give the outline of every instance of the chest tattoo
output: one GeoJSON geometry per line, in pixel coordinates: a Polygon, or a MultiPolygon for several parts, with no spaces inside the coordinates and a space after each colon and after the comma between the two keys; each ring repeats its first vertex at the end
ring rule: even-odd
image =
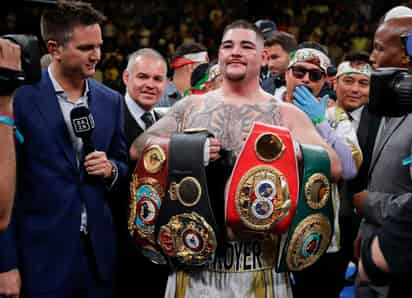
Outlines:
{"type": "Polygon", "coordinates": [[[276,125],[281,125],[278,107],[278,103],[273,99],[263,103],[238,106],[230,104],[225,104],[223,101],[212,98],[207,100],[196,108],[189,109],[191,113],[186,113],[186,117],[184,124],[184,128],[207,128],[221,143],[223,149],[233,150],[237,155],[241,150],[241,148],[254,122],[259,122],[276,125]]]}

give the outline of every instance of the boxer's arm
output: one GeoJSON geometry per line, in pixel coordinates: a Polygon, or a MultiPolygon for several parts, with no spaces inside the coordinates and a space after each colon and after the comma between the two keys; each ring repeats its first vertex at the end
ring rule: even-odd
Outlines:
{"type": "Polygon", "coordinates": [[[182,105],[182,102],[186,102],[186,100],[181,100],[181,102],[176,103],[163,117],[156,122],[147,130],[138,137],[135,140],[132,144],[129,152],[131,160],[137,160],[139,157],[145,145],[150,139],[155,138],[161,138],[170,137],[174,133],[180,131],[182,126],[184,122],[184,105],[182,105]]]}

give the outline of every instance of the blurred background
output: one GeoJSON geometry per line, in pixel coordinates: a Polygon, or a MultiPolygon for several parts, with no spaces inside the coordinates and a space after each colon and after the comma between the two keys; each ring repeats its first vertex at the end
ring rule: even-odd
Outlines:
{"type": "MultiPolygon", "coordinates": [[[[192,40],[202,43],[207,47],[211,59],[216,57],[217,49],[224,26],[237,18],[243,18],[253,22],[260,19],[269,19],[275,22],[278,30],[289,32],[295,36],[299,42],[310,40],[319,42],[327,46],[330,56],[337,65],[347,51],[363,51],[370,52],[372,46],[373,34],[380,17],[389,9],[397,5],[411,6],[412,1],[388,1],[365,0],[353,1],[343,0],[339,1],[285,0],[281,1],[257,0],[149,0],[118,0],[114,1],[90,0],[92,4],[107,16],[107,20],[102,27],[104,42],[99,70],[95,78],[120,91],[122,90],[121,72],[124,68],[127,55],[137,49],[144,47],[153,47],[170,60],[177,46],[186,41],[192,40]]],[[[29,33],[37,35],[40,41],[39,19],[42,11],[47,5],[53,5],[54,0],[3,0],[2,19],[0,23],[0,34],[13,33],[29,33]]]]}

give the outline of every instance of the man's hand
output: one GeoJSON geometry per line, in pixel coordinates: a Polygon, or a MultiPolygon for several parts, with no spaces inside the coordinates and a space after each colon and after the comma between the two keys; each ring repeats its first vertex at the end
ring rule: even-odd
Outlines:
{"type": "Polygon", "coordinates": [[[355,260],[360,260],[360,255],[361,245],[362,239],[359,233],[358,234],[356,238],[353,243],[353,256],[355,260]]]}
{"type": "Polygon", "coordinates": [[[363,264],[361,259],[359,259],[358,264],[358,274],[361,282],[369,282],[369,279],[364,269],[363,264]]]}
{"type": "Polygon", "coordinates": [[[326,105],[328,100],[328,96],[326,94],[320,101],[304,86],[297,86],[293,94],[294,104],[300,109],[307,114],[308,117],[314,122],[319,121],[323,117],[325,117],[326,105]]]}
{"type": "Polygon", "coordinates": [[[98,176],[100,176],[104,178],[107,178],[111,176],[112,170],[113,165],[112,164],[108,159],[105,152],[99,151],[95,151],[85,156],[84,166],[86,170],[89,175],[98,176]]]}
{"type": "Polygon", "coordinates": [[[20,295],[21,284],[21,280],[19,272],[16,268],[7,272],[0,273],[0,294],[4,295],[7,297],[18,298],[20,295]]]}
{"type": "Polygon", "coordinates": [[[363,214],[364,202],[366,200],[368,192],[367,191],[363,191],[354,194],[352,199],[354,207],[356,208],[357,213],[361,215],[363,214]]]}
{"type": "MultiPolygon", "coordinates": [[[[8,40],[0,38],[0,68],[5,68],[15,70],[21,70],[21,50],[19,46],[8,40]]],[[[9,95],[0,95],[0,112],[8,114],[12,114],[13,111],[12,106],[12,98],[11,94],[9,95]]]]}
{"type": "Polygon", "coordinates": [[[21,60],[20,62],[21,55],[21,51],[20,47],[16,44],[6,39],[0,38],[0,67],[15,70],[21,70],[21,60]]]}
{"type": "Polygon", "coordinates": [[[209,138],[209,159],[212,161],[216,160],[220,157],[219,152],[221,148],[220,143],[217,138],[212,137],[214,138],[209,138]]]}

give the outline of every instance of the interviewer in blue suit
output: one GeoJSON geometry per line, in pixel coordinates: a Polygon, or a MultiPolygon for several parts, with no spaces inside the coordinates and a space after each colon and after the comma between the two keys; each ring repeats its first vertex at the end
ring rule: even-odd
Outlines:
{"type": "Polygon", "coordinates": [[[24,297],[36,298],[97,297],[111,297],[113,268],[115,263],[114,234],[111,215],[107,203],[110,194],[127,174],[127,152],[124,135],[122,98],[120,94],[90,79],[101,56],[102,35],[99,23],[104,20],[104,16],[87,3],[59,1],[57,7],[44,11],[41,22],[42,36],[52,57],[51,65],[43,74],[42,80],[38,83],[20,88],[15,95],[14,112],[16,124],[26,139],[18,149],[18,174],[15,206],[10,226],[0,239],[0,293],[16,297],[20,294],[24,297]],[[70,120],[70,110],[79,105],[86,105],[94,117],[95,126],[92,136],[95,151],[84,156],[82,140],[74,135],[70,120]],[[93,177],[93,183],[84,178],[88,175],[93,177]]]}

